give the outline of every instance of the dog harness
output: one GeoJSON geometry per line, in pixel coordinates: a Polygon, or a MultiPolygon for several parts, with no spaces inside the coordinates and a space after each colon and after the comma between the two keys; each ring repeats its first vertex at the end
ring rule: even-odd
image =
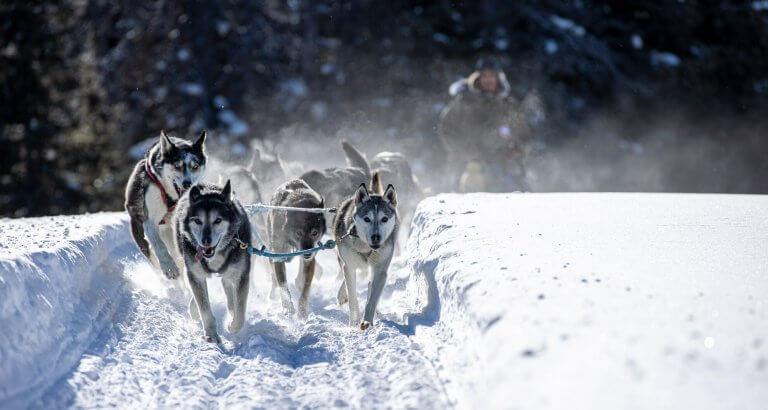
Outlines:
{"type": "Polygon", "coordinates": [[[169,198],[164,188],[152,170],[151,166],[149,164],[149,158],[145,158],[145,171],[153,183],[156,185],[160,192],[163,202],[167,208],[167,212],[159,223],[159,225],[165,224],[170,217],[176,205],[176,201],[169,198]]]}

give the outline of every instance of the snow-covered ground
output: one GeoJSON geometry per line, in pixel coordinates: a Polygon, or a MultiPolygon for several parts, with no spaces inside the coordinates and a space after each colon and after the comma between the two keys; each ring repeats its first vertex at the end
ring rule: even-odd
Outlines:
{"type": "MultiPolygon", "coordinates": [[[[601,408],[764,408],[768,395],[768,196],[617,194],[478,194],[437,196],[423,201],[416,216],[407,252],[394,262],[375,327],[364,333],[346,326],[346,307],[336,307],[337,268],[331,251],[319,256],[324,272],[313,289],[310,317],[305,321],[281,315],[278,303],[267,299],[269,285],[261,262],[255,266],[246,327],[236,336],[219,329],[225,342],[219,347],[202,342],[200,326],[187,317],[184,292],[154,272],[132,244],[124,214],[106,214],[0,221],[0,407],[228,407],[235,406],[282,408],[366,407],[574,409],[601,408]]],[[[211,295],[219,322],[226,315],[223,295],[214,278],[211,295]]]]}

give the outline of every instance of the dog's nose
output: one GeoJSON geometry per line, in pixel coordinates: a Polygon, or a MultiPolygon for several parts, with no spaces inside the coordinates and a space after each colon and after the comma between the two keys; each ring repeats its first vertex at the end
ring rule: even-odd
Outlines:
{"type": "Polygon", "coordinates": [[[371,240],[373,244],[377,244],[379,243],[381,239],[381,235],[377,234],[373,234],[371,237],[371,240]]]}
{"type": "Polygon", "coordinates": [[[190,188],[192,184],[191,183],[190,181],[183,181],[182,185],[185,190],[190,188]]]}
{"type": "Polygon", "coordinates": [[[203,246],[207,247],[211,245],[211,239],[209,238],[203,238],[202,242],[203,246]]]}

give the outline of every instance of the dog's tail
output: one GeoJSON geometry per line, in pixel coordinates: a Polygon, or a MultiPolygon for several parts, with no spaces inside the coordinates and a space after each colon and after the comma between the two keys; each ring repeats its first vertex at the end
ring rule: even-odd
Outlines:
{"type": "Polygon", "coordinates": [[[375,194],[382,195],[384,191],[380,174],[377,170],[376,172],[374,172],[371,178],[370,191],[370,192],[375,194]]]}
{"type": "Polygon", "coordinates": [[[364,155],[359,151],[345,139],[342,139],[341,144],[343,150],[345,155],[348,167],[354,167],[362,169],[366,176],[370,176],[371,172],[370,167],[367,160],[364,155]]]}

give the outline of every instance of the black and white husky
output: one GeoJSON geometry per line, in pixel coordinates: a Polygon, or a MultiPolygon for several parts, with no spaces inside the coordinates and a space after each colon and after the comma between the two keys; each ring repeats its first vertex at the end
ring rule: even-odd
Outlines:
{"type": "Polygon", "coordinates": [[[251,259],[249,254],[240,245],[250,243],[251,227],[246,214],[240,202],[232,197],[230,181],[228,179],[223,188],[214,185],[202,184],[195,185],[179,200],[173,219],[173,231],[177,249],[183,260],[184,273],[193,295],[189,305],[190,316],[195,320],[202,320],[205,341],[219,343],[216,322],[211,310],[208,294],[207,279],[213,275],[221,277],[229,313],[231,320],[227,328],[230,333],[236,333],[241,329],[244,323],[249,286],[251,259]]]}
{"type": "Polygon", "coordinates": [[[179,197],[203,176],[207,160],[204,145],[207,133],[203,131],[194,142],[168,136],[161,131],[160,139],[148,151],[144,159],[140,160],[135,167],[126,186],[125,208],[130,217],[132,236],[142,253],[161,269],[168,278],[175,279],[179,274],[179,262],[178,255],[173,255],[173,237],[170,219],[179,197]]]}
{"type": "Polygon", "coordinates": [[[361,184],[354,195],[341,204],[334,219],[333,230],[337,245],[337,252],[344,279],[337,296],[339,304],[349,303],[349,324],[365,331],[373,322],[377,305],[387,278],[387,272],[394,252],[399,224],[396,193],[391,183],[383,192],[379,173],[373,173],[370,192],[365,184],[361,184]],[[370,274],[368,290],[368,298],[361,322],[356,290],[356,275],[358,271],[370,274]]]}

